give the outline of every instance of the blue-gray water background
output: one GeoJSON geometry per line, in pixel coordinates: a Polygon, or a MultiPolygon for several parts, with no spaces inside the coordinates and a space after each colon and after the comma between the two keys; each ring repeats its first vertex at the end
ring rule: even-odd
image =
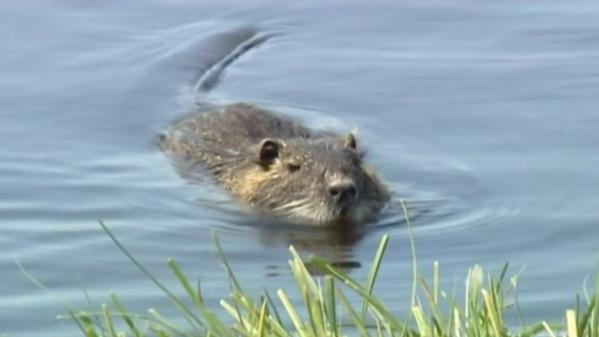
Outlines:
{"type": "Polygon", "coordinates": [[[233,2],[10,1],[0,3],[0,336],[78,336],[73,322],[54,319],[70,307],[87,307],[82,289],[86,288],[97,307],[115,290],[134,311],[167,307],[168,301],[115,247],[95,221],[102,218],[138,259],[168,285],[177,285],[164,263],[169,256],[178,259],[193,280],[200,280],[208,300],[214,305],[229,292],[223,271],[214,259],[210,232],[217,229],[230,261],[249,292],[258,295],[263,287],[292,289],[293,285],[286,271],[289,243],[306,253],[363,264],[350,272],[361,280],[383,232],[391,235],[391,243],[376,291],[394,308],[405,310],[412,276],[406,228],[396,207],[387,211],[380,221],[355,234],[267,227],[217,187],[209,184],[191,184],[180,178],[154,144],[160,131],[192,108],[188,84],[209,53],[219,47],[221,33],[249,25],[278,35],[234,64],[210,97],[220,102],[248,101],[283,111],[313,126],[344,131],[356,128],[362,144],[397,196],[405,198],[417,216],[414,222],[420,268],[427,272],[435,259],[441,261],[446,289],[461,288],[469,265],[480,264],[495,272],[508,260],[514,273],[522,269],[519,295],[526,320],[559,320],[565,308],[574,306],[575,294],[596,271],[599,230],[599,2],[526,1],[484,2],[475,1],[337,2],[287,5],[255,0],[240,5],[233,2]],[[47,293],[35,287],[17,268],[17,260],[51,290],[47,293]]]}

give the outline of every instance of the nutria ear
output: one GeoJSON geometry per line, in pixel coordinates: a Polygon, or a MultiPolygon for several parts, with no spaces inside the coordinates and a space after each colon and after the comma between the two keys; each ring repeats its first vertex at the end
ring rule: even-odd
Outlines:
{"type": "Polygon", "coordinates": [[[260,149],[259,158],[261,164],[265,165],[269,165],[273,163],[279,156],[279,151],[282,145],[279,141],[270,138],[266,138],[261,141],[260,145],[260,149]]]}
{"type": "Polygon", "coordinates": [[[344,140],[344,146],[351,149],[356,150],[357,146],[356,138],[355,137],[354,133],[350,132],[351,133],[346,134],[344,140]]]}

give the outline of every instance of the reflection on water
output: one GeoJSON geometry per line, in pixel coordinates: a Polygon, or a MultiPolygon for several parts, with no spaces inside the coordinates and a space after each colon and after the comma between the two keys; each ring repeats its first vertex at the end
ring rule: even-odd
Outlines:
{"type": "MultiPolygon", "coordinates": [[[[336,265],[349,269],[359,268],[361,264],[353,254],[353,247],[363,238],[365,231],[363,227],[351,226],[327,228],[300,226],[285,226],[272,224],[259,226],[260,243],[267,249],[273,246],[292,246],[298,251],[307,256],[312,255],[317,255],[326,259],[336,265]]],[[[269,275],[272,276],[277,275],[276,270],[270,270],[269,275]]],[[[284,274],[289,271],[285,269],[277,272],[284,274]]]]}
{"type": "Polygon", "coordinates": [[[0,3],[0,38],[5,49],[0,55],[0,242],[4,251],[0,258],[0,336],[79,336],[71,322],[55,320],[65,301],[83,308],[86,304],[79,285],[83,282],[95,304],[105,301],[111,290],[120,293],[133,310],[167,306],[166,301],[114,247],[95,222],[102,218],[125,245],[156,277],[175,288],[176,282],[165,266],[166,257],[175,257],[194,279],[201,279],[207,301],[215,303],[229,292],[222,271],[214,259],[211,232],[218,232],[228,258],[247,291],[261,294],[263,286],[287,288],[293,285],[287,273],[288,245],[293,245],[304,254],[320,254],[350,271],[357,281],[364,278],[382,233],[392,237],[376,290],[393,307],[402,308],[408,297],[411,274],[409,242],[404,214],[398,204],[391,204],[376,222],[360,228],[333,228],[295,227],[265,221],[199,173],[181,178],[155,144],[158,136],[168,125],[194,109],[193,85],[232,40],[225,37],[253,26],[261,33],[281,33],[233,64],[209,98],[217,102],[250,102],[292,115],[311,127],[347,132],[355,127],[372,163],[392,187],[395,199],[404,199],[411,215],[419,261],[423,269],[440,259],[449,290],[474,262],[498,270],[506,260],[514,267],[528,266],[520,281],[519,297],[526,319],[559,319],[587,275],[594,272],[599,216],[598,132],[599,62],[599,4],[583,0],[572,3],[527,2],[385,3],[268,4],[255,1],[250,5],[168,1],[93,3],[21,1],[0,3]],[[14,264],[14,257],[53,291],[44,294],[28,282],[14,264]]]}

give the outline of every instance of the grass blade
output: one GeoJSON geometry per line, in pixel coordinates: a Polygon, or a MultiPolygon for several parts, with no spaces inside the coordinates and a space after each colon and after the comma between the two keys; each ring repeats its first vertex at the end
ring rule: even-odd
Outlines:
{"type": "MultiPolygon", "coordinates": [[[[389,241],[389,235],[384,235],[379,244],[377,251],[373,260],[367,281],[366,286],[366,291],[368,294],[372,294],[378,273],[389,241]]],[[[362,306],[362,317],[365,318],[368,306],[368,301],[365,299],[362,306]]]]}

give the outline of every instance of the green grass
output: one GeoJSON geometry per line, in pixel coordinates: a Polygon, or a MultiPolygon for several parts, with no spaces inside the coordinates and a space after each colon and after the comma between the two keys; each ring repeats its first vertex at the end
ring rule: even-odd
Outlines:
{"type": "MultiPolygon", "coordinates": [[[[410,302],[398,312],[389,308],[373,291],[389,240],[384,235],[374,256],[366,283],[361,283],[317,256],[304,261],[294,248],[290,247],[290,270],[297,285],[295,296],[302,299],[302,303],[293,303],[288,293],[280,289],[272,293],[265,291],[261,296],[255,297],[245,292],[226,259],[217,237],[213,236],[218,256],[227,273],[231,292],[220,301],[220,308],[211,308],[206,304],[200,290],[196,288],[173,259],[167,263],[182,287],[176,291],[168,289],[139,263],[135,259],[108,229],[102,224],[106,232],[127,257],[169,298],[180,316],[169,319],[153,308],[141,314],[130,313],[117,295],[112,295],[110,302],[93,312],[81,310],[70,311],[70,316],[87,337],[156,336],[160,337],[187,336],[326,337],[350,336],[455,337],[523,337],[540,336],[599,337],[599,292],[576,300],[576,309],[566,311],[562,322],[550,323],[543,321],[526,326],[521,322],[519,327],[508,325],[505,314],[510,309],[520,318],[516,293],[517,277],[507,278],[507,264],[496,277],[486,273],[479,265],[471,267],[466,277],[463,300],[456,298],[455,288],[450,295],[440,289],[440,263],[433,263],[432,279],[425,279],[418,271],[414,257],[414,282],[410,302]],[[306,265],[320,270],[325,276],[311,276],[306,265]]],[[[412,240],[412,252],[416,246],[412,240]]]]}

